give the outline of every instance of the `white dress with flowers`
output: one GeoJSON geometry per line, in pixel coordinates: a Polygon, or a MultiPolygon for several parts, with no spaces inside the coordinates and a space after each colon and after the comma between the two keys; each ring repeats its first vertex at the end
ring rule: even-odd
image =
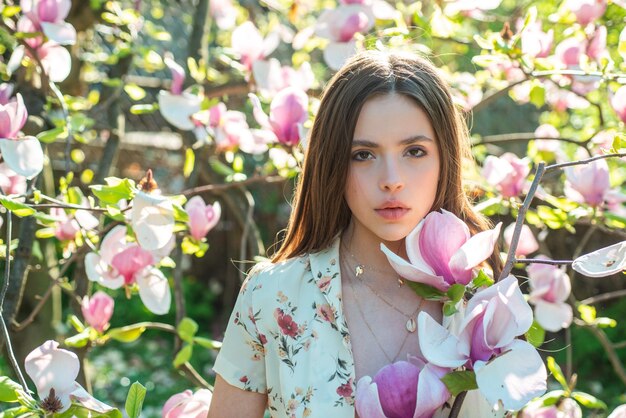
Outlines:
{"type": "MultiPolygon", "coordinates": [[[[214,365],[214,371],[230,384],[244,390],[267,394],[271,418],[309,417],[314,418],[354,418],[355,371],[349,333],[341,302],[341,282],[339,256],[339,238],[326,250],[298,257],[276,264],[268,263],[256,266],[242,286],[227,328],[222,347],[214,365]]],[[[460,418],[484,418],[504,416],[493,412],[477,392],[466,398],[460,418]]],[[[438,417],[447,416],[448,408],[434,415],[438,417]]]]}

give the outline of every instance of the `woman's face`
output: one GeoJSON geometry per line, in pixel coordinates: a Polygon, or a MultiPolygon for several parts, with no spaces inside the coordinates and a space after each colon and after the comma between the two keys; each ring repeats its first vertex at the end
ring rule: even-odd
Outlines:
{"type": "Polygon", "coordinates": [[[391,93],[371,98],[364,105],[359,115],[354,134],[345,197],[352,214],[355,236],[370,237],[386,243],[403,239],[427,214],[435,200],[440,168],[440,158],[434,131],[426,114],[413,100],[403,95],[391,93]]]}

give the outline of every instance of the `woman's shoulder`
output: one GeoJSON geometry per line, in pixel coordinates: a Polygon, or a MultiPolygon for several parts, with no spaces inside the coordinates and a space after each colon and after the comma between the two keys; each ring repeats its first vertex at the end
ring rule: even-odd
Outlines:
{"type": "Polygon", "coordinates": [[[257,263],[248,273],[247,277],[242,286],[242,291],[246,288],[260,289],[261,288],[274,288],[290,282],[295,282],[299,281],[308,274],[310,274],[310,267],[308,255],[305,254],[277,262],[272,262],[268,260],[257,263]]]}

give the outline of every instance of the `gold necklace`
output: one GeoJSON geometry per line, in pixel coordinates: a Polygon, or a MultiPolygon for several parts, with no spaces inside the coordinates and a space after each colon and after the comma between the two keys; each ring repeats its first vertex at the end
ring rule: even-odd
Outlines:
{"type": "MultiPolygon", "coordinates": [[[[347,247],[344,245],[342,245],[344,254],[351,258],[356,264],[354,268],[355,275],[358,279],[364,274],[366,270],[370,270],[382,274],[389,274],[389,272],[382,271],[365,265],[359,262],[355,255],[348,251],[347,247]]],[[[398,285],[400,287],[405,284],[405,280],[396,273],[398,285]]]]}
{"type": "MultiPolygon", "coordinates": [[[[412,314],[408,314],[401,310],[392,303],[390,302],[369,285],[366,280],[359,280],[359,282],[365,284],[372,293],[381,300],[387,305],[402,315],[407,318],[405,325],[406,330],[410,333],[414,333],[417,328],[416,316],[420,309],[424,300],[425,299],[421,298],[415,310],[412,314]]],[[[346,271],[351,271],[350,267],[344,257],[342,263],[346,271]]],[[[356,268],[355,273],[356,275],[356,268]]]]}
{"type": "Polygon", "coordinates": [[[372,335],[379,348],[386,358],[390,365],[392,364],[398,356],[402,350],[407,340],[410,333],[406,333],[398,350],[394,356],[392,357],[389,356],[378,339],[378,338],[370,326],[364,313],[360,306],[359,299],[353,286],[351,278],[349,278],[348,283],[352,291],[357,308],[363,320],[369,331],[372,335]]]}

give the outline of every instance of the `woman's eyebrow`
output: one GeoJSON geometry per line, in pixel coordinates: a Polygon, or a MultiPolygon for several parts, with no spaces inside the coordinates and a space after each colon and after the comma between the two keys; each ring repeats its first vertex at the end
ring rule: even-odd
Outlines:
{"type": "MultiPolygon", "coordinates": [[[[430,142],[434,142],[433,138],[423,135],[415,135],[399,141],[398,145],[409,145],[418,142],[424,142],[422,141],[430,142]]],[[[380,144],[368,140],[360,139],[354,139],[352,142],[352,146],[355,147],[359,146],[371,148],[378,148],[380,144]]]]}

